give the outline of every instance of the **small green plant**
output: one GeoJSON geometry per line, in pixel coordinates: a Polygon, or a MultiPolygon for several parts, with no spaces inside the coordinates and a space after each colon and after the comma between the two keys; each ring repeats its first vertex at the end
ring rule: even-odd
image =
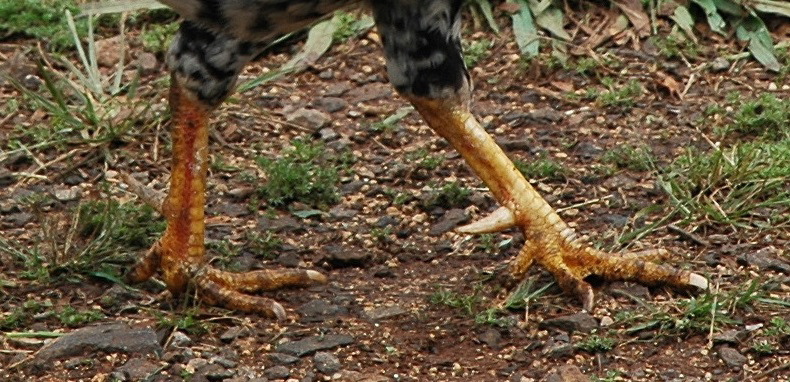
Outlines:
{"type": "Polygon", "coordinates": [[[782,227],[790,222],[790,190],[786,187],[790,176],[790,149],[790,138],[777,142],[756,142],[744,143],[731,148],[719,149],[707,153],[691,150],[671,164],[659,178],[659,184],[669,197],[669,201],[676,212],[689,222],[706,222],[712,224],[731,224],[739,228],[782,227]]]}
{"type": "Polygon", "coordinates": [[[62,324],[68,327],[80,327],[95,321],[101,320],[104,316],[100,311],[92,310],[78,310],[70,306],[64,308],[55,315],[62,324]]]}
{"type": "Polygon", "coordinates": [[[616,344],[616,340],[612,338],[603,336],[596,334],[590,334],[575,346],[581,350],[585,351],[589,353],[597,353],[606,352],[612,350],[616,344]]]}
{"type": "Polygon", "coordinates": [[[390,235],[392,235],[392,227],[375,227],[370,230],[370,234],[373,239],[377,242],[383,243],[388,241],[390,235]]]}
{"type": "Polygon", "coordinates": [[[142,44],[145,49],[153,53],[159,54],[163,54],[168,48],[172,39],[179,27],[179,23],[175,22],[169,22],[171,23],[157,24],[159,23],[149,24],[145,24],[144,29],[141,35],[142,44]]]}
{"type": "Polygon", "coordinates": [[[384,194],[391,198],[393,205],[404,205],[410,201],[414,200],[414,196],[408,192],[403,192],[393,188],[389,188],[384,190],[384,194]]]}
{"type": "Polygon", "coordinates": [[[468,43],[464,42],[464,61],[468,69],[469,68],[474,68],[477,64],[488,56],[490,50],[493,45],[492,41],[485,39],[480,39],[468,43]]]}
{"type": "Polygon", "coordinates": [[[444,160],[443,156],[431,154],[427,149],[423,148],[416,151],[410,153],[405,156],[410,161],[416,162],[417,166],[424,169],[433,171],[443,164],[444,160]]]}
{"type": "Polygon", "coordinates": [[[461,295],[448,289],[443,288],[439,288],[435,293],[430,296],[430,303],[444,305],[461,310],[466,314],[470,316],[474,315],[476,305],[481,301],[477,295],[478,294],[466,295],[461,295]]]}
{"type": "Polygon", "coordinates": [[[294,139],[292,148],[285,150],[277,159],[258,158],[257,162],[267,174],[268,180],[258,190],[259,196],[273,206],[284,206],[294,202],[298,202],[319,208],[323,208],[337,203],[340,199],[337,186],[340,180],[339,173],[342,167],[340,163],[342,158],[330,155],[321,144],[308,142],[294,139]]]}
{"type": "Polygon", "coordinates": [[[458,182],[451,182],[439,188],[434,188],[425,199],[421,200],[421,206],[424,210],[429,211],[439,207],[447,209],[452,208],[457,208],[466,206],[469,202],[468,198],[471,194],[471,190],[465,187],[458,182]]]}
{"type": "Polygon", "coordinates": [[[497,248],[495,241],[495,234],[482,234],[477,236],[478,243],[475,247],[480,250],[487,253],[494,253],[497,248]]]}
{"type": "Polygon", "coordinates": [[[185,312],[181,313],[169,313],[153,312],[157,317],[158,327],[175,330],[179,330],[191,335],[202,335],[208,333],[211,327],[210,323],[200,319],[197,315],[197,309],[189,309],[185,312]]]}
{"type": "Polygon", "coordinates": [[[253,231],[246,234],[246,242],[244,246],[244,250],[251,252],[254,256],[265,259],[272,259],[276,257],[278,250],[282,247],[283,241],[276,233],[270,231],[262,232],[253,231]]]}
{"type": "Polygon", "coordinates": [[[372,20],[366,16],[359,19],[355,14],[343,11],[339,11],[335,13],[334,19],[337,26],[333,35],[333,40],[340,43],[344,42],[371,28],[373,24],[372,20]]]}
{"type": "Polygon", "coordinates": [[[686,59],[698,57],[701,52],[699,46],[699,44],[679,34],[674,34],[664,37],[659,37],[657,36],[649,39],[656,47],[663,56],[669,59],[682,58],[686,59]]]}
{"type": "MultiPolygon", "coordinates": [[[[138,251],[150,247],[155,237],[164,231],[165,224],[154,217],[154,211],[151,207],[134,205],[130,203],[122,204],[112,200],[86,201],[70,212],[71,224],[65,225],[57,224],[49,220],[43,222],[42,236],[33,245],[27,245],[7,243],[0,239],[0,251],[8,253],[22,265],[21,277],[41,281],[48,281],[54,274],[63,277],[91,275],[114,280],[121,274],[120,268],[127,266],[138,251]]],[[[31,208],[37,209],[35,202],[31,208]]]]}
{"type": "Polygon", "coordinates": [[[536,159],[529,161],[519,160],[515,160],[514,164],[519,171],[528,179],[539,179],[549,181],[556,181],[563,180],[569,172],[562,164],[544,155],[543,155],[536,159]]]}
{"type": "Polygon", "coordinates": [[[627,145],[620,145],[604,153],[601,159],[603,163],[613,165],[621,169],[628,169],[634,171],[647,171],[653,168],[654,158],[649,148],[644,146],[638,147],[627,145]]]}
{"type": "Polygon", "coordinates": [[[506,312],[501,309],[497,308],[489,308],[475,315],[475,324],[480,325],[487,325],[499,327],[509,327],[513,326],[517,323],[515,319],[511,317],[502,317],[502,314],[506,312]]]}
{"type": "Polygon", "coordinates": [[[613,79],[607,77],[602,79],[601,82],[608,90],[597,95],[597,101],[605,107],[613,107],[627,109],[636,105],[636,98],[640,96],[643,92],[643,88],[639,82],[635,80],[631,80],[626,84],[618,88],[613,79]]]}
{"type": "MultiPolygon", "coordinates": [[[[66,24],[65,10],[69,10],[74,13],[78,13],[77,3],[72,0],[5,0],[0,2],[0,38],[13,34],[18,33],[37,38],[48,43],[56,50],[62,50],[70,46],[72,42],[66,24]]],[[[78,24],[78,29],[83,32],[87,29],[84,21],[78,24]]]]}
{"type": "Polygon", "coordinates": [[[12,310],[0,318],[0,330],[13,330],[27,326],[34,315],[43,311],[52,305],[48,302],[44,303],[34,300],[28,300],[21,305],[16,307],[12,310]]]}
{"type": "Polygon", "coordinates": [[[623,373],[617,370],[610,370],[608,371],[607,371],[605,376],[602,377],[592,376],[591,379],[592,382],[614,382],[622,379],[619,378],[622,374],[623,373]]]}
{"type": "Polygon", "coordinates": [[[724,130],[735,132],[742,135],[764,137],[770,140],[778,141],[784,139],[790,139],[790,102],[781,99],[770,93],[765,93],[758,98],[750,101],[744,102],[737,111],[733,118],[733,122],[724,130]]]}

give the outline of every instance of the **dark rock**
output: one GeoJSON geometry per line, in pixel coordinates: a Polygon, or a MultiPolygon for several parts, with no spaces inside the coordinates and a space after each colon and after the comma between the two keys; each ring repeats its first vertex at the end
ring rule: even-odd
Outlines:
{"type": "Polygon", "coordinates": [[[726,344],[737,345],[745,339],[748,335],[747,331],[733,330],[728,330],[728,331],[714,335],[712,339],[714,344],[726,344]]]}
{"type": "Polygon", "coordinates": [[[150,328],[133,328],[124,323],[111,323],[81,328],[56,339],[43,347],[34,356],[32,364],[38,367],[45,368],[51,366],[53,360],[69,357],[92,354],[96,352],[139,354],[159,354],[162,350],[155,332],[150,328]]]}
{"type": "Polygon", "coordinates": [[[206,371],[205,374],[206,378],[210,381],[223,381],[231,378],[235,375],[234,371],[223,368],[219,365],[215,365],[217,366],[206,371]]]}
{"type": "Polygon", "coordinates": [[[354,342],[354,338],[348,335],[330,335],[316,336],[306,338],[296,341],[287,342],[277,346],[276,351],[282,353],[291,354],[300,357],[322,350],[326,350],[341,346],[350,344],[354,342]]]}
{"type": "Polygon", "coordinates": [[[377,321],[398,316],[408,313],[408,311],[397,305],[389,306],[375,308],[365,311],[365,315],[369,321],[377,321]]]}
{"type": "Polygon", "coordinates": [[[500,146],[505,150],[509,152],[514,151],[521,151],[530,152],[535,145],[534,141],[529,139],[497,139],[496,142],[500,146]]]}
{"type": "Polygon", "coordinates": [[[332,113],[340,111],[346,108],[349,104],[343,98],[335,97],[324,97],[316,100],[314,104],[315,107],[329,113],[332,113]]]}
{"type": "Polygon", "coordinates": [[[229,343],[240,337],[245,337],[248,333],[247,328],[236,326],[228,329],[219,336],[220,340],[224,343],[229,343]]]}
{"type": "Polygon", "coordinates": [[[270,353],[268,355],[269,359],[276,364],[283,365],[288,365],[293,364],[299,361],[299,358],[291,355],[280,353],[270,353]]]}
{"type": "Polygon", "coordinates": [[[314,355],[313,359],[316,370],[326,375],[331,375],[340,370],[341,366],[340,360],[334,355],[330,353],[324,352],[318,352],[314,355]]]}
{"type": "Polygon", "coordinates": [[[237,187],[232,189],[227,192],[227,195],[237,200],[245,200],[256,191],[253,187],[246,186],[244,187],[237,187]]]}
{"type": "Polygon", "coordinates": [[[442,217],[430,230],[428,234],[432,236],[437,236],[450,231],[459,225],[469,220],[469,216],[464,209],[453,209],[446,212],[442,217]]]}
{"type": "Polygon", "coordinates": [[[333,82],[326,87],[324,94],[327,96],[340,96],[344,94],[349,91],[352,87],[350,83],[346,82],[333,82]]]}
{"type": "Polygon", "coordinates": [[[728,367],[733,368],[740,368],[747,363],[747,358],[735,349],[728,346],[723,346],[718,349],[718,354],[720,358],[728,367]]]}
{"type": "Polygon", "coordinates": [[[356,248],[340,246],[330,245],[323,247],[324,257],[321,259],[334,268],[357,267],[363,267],[369,263],[372,258],[372,254],[368,251],[356,248]]]}
{"type": "Polygon", "coordinates": [[[604,214],[597,217],[597,219],[609,224],[615,227],[620,228],[625,227],[628,223],[630,219],[626,216],[617,214],[604,214]]]}
{"type": "Polygon", "coordinates": [[[704,259],[706,265],[710,267],[715,267],[721,264],[721,255],[715,252],[709,252],[704,255],[703,256],[703,261],[704,259]]]}
{"type": "Polygon", "coordinates": [[[330,128],[322,128],[317,132],[318,138],[325,142],[331,141],[335,140],[341,136],[334,130],[330,128]]]}
{"type": "Polygon", "coordinates": [[[249,215],[252,213],[246,204],[234,203],[218,203],[207,208],[209,214],[213,215],[235,217],[239,217],[249,215]]]}
{"type": "Polygon", "coordinates": [[[348,309],[339,305],[333,304],[326,300],[313,300],[301,306],[297,309],[301,316],[301,320],[305,322],[322,322],[335,317],[348,314],[348,309]]]}
{"type": "Polygon", "coordinates": [[[14,183],[15,181],[15,176],[9,171],[2,168],[0,168],[0,187],[3,187],[8,186],[14,183]]]}
{"type": "Polygon", "coordinates": [[[598,324],[595,318],[587,313],[582,312],[571,315],[563,316],[545,320],[538,325],[542,329],[558,329],[567,332],[579,332],[588,333],[597,328],[598,324]]]}
{"type": "Polygon", "coordinates": [[[258,231],[267,231],[295,233],[302,232],[305,230],[304,225],[300,223],[297,219],[291,216],[285,216],[271,219],[267,217],[263,217],[258,220],[258,231]]]}
{"type": "Polygon", "coordinates": [[[68,188],[62,188],[54,190],[54,195],[57,200],[63,202],[73,201],[79,198],[81,193],[79,188],[75,186],[68,188]]]}
{"type": "Polygon", "coordinates": [[[158,61],[155,55],[151,53],[147,52],[143,52],[138,55],[137,60],[137,66],[143,75],[155,73],[159,69],[158,65],[158,61]]]}
{"type": "Polygon", "coordinates": [[[574,349],[572,345],[568,343],[554,341],[552,340],[543,348],[542,353],[548,357],[553,358],[562,358],[569,357],[573,355],[574,349]]]}
{"type": "Polygon", "coordinates": [[[353,218],[359,214],[359,210],[350,209],[346,209],[341,206],[335,206],[329,210],[329,215],[331,219],[338,220],[345,220],[353,218]]]}
{"type": "Polygon", "coordinates": [[[385,98],[390,99],[393,95],[392,87],[388,84],[378,83],[372,83],[352,88],[347,94],[350,104],[358,104],[377,99],[385,98]]]}
{"type": "Polygon", "coordinates": [[[340,189],[342,194],[344,195],[353,194],[361,191],[362,187],[366,184],[364,181],[358,180],[356,181],[352,181],[348,183],[341,185],[340,189]]]}
{"type": "Polygon", "coordinates": [[[285,267],[291,268],[295,268],[300,266],[301,261],[301,257],[297,254],[292,252],[286,252],[279,255],[276,259],[277,263],[285,267]]]}
{"type": "Polygon", "coordinates": [[[400,222],[400,220],[396,217],[388,215],[387,215],[380,217],[376,223],[374,223],[374,226],[380,228],[384,228],[390,226],[397,226],[400,222]]]}
{"type": "Polygon", "coordinates": [[[722,57],[718,57],[711,61],[710,64],[710,68],[712,72],[722,72],[728,70],[730,67],[730,63],[726,58],[722,57]]]}
{"type": "Polygon", "coordinates": [[[325,80],[330,80],[334,78],[335,77],[334,72],[332,69],[328,69],[320,72],[318,75],[319,78],[325,80]]]}
{"type": "Polygon", "coordinates": [[[790,274],[790,264],[781,260],[773,255],[779,251],[773,247],[767,247],[752,253],[742,255],[738,257],[738,263],[742,265],[748,265],[755,266],[763,270],[772,270],[788,274],[790,274]]]}
{"type": "Polygon", "coordinates": [[[83,177],[77,174],[72,174],[65,177],[63,182],[68,185],[71,186],[75,186],[80,184],[84,182],[85,181],[83,177]]]}
{"type": "Polygon", "coordinates": [[[322,111],[304,108],[300,108],[286,116],[286,120],[291,123],[304,127],[312,131],[317,131],[327,125],[331,120],[331,116],[322,111]]]}
{"type": "Polygon", "coordinates": [[[559,367],[555,370],[551,371],[546,375],[545,382],[589,382],[590,378],[586,376],[581,372],[577,366],[571,365],[564,365],[559,367]]]}
{"type": "Polygon", "coordinates": [[[305,375],[299,382],[312,382],[316,381],[317,378],[315,373],[311,371],[308,371],[305,375]]]}
{"type": "Polygon", "coordinates": [[[501,333],[497,330],[492,328],[490,328],[478,335],[478,340],[483,343],[484,343],[490,347],[495,350],[499,350],[501,347],[501,341],[502,337],[501,333]]]}
{"type": "Polygon", "coordinates": [[[177,347],[183,347],[192,344],[192,342],[191,338],[182,332],[178,331],[174,331],[172,335],[171,344],[177,347]]]}
{"type": "Polygon", "coordinates": [[[287,379],[290,375],[290,371],[287,367],[283,366],[274,366],[264,370],[264,374],[266,378],[273,379],[287,379]]]}
{"type": "Polygon", "coordinates": [[[610,285],[609,290],[613,295],[617,295],[629,297],[635,297],[647,300],[650,299],[650,293],[648,288],[642,285],[632,283],[628,282],[615,282],[610,285]]]}
{"type": "Polygon", "coordinates": [[[21,213],[16,213],[8,215],[5,220],[6,220],[14,227],[19,227],[19,228],[23,227],[34,219],[34,215],[24,212],[19,212],[21,213]]]}
{"type": "Polygon", "coordinates": [[[602,155],[605,150],[599,146],[589,142],[582,142],[575,146],[575,151],[582,159],[586,159],[590,160],[592,159],[596,159],[602,155]]]}
{"type": "Polygon", "coordinates": [[[190,379],[191,382],[204,381],[221,381],[229,378],[233,376],[233,372],[230,371],[218,364],[204,363],[196,369],[194,374],[190,379]]]}
{"type": "Polygon", "coordinates": [[[116,372],[122,374],[126,379],[124,380],[135,381],[139,381],[144,380],[151,375],[158,371],[160,367],[159,365],[144,358],[131,358],[124,365],[116,369],[116,372]]]}

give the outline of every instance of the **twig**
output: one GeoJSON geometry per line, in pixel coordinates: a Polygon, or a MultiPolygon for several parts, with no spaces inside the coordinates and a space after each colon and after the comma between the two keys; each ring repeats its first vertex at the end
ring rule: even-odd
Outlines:
{"type": "Polygon", "coordinates": [[[770,376],[770,375],[783,370],[790,369],[790,363],[785,363],[780,365],[773,368],[769,369],[764,372],[757,375],[753,377],[753,380],[758,380],[762,378],[770,376]]]}
{"type": "Polygon", "coordinates": [[[674,224],[670,224],[667,226],[667,230],[678,235],[682,238],[686,239],[693,242],[698,245],[707,247],[710,244],[705,240],[701,238],[701,237],[681,228],[674,224]]]}
{"type": "Polygon", "coordinates": [[[561,213],[568,210],[582,207],[604,201],[604,200],[611,199],[613,195],[607,195],[607,196],[600,198],[590,200],[561,208],[557,208],[556,211],[557,213],[561,213]]]}
{"type": "Polygon", "coordinates": [[[121,173],[122,180],[129,186],[129,191],[135,194],[144,202],[161,214],[163,214],[162,208],[166,195],[159,191],[153,189],[144,185],[135,179],[130,175],[126,173],[121,173]]]}

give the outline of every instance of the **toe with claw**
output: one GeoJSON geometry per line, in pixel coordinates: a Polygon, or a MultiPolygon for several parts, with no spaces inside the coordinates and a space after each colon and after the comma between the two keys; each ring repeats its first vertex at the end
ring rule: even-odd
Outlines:
{"type": "Polygon", "coordinates": [[[649,261],[649,257],[664,255],[665,251],[651,251],[647,253],[612,254],[589,248],[578,241],[575,233],[536,191],[468,111],[467,103],[462,100],[433,100],[412,98],[411,101],[434,130],[449,141],[487,185],[502,206],[491,214],[479,221],[459,228],[459,232],[472,234],[496,232],[512,228],[521,229],[528,241],[510,265],[511,271],[515,277],[522,277],[532,265],[536,263],[552,273],[563,290],[577,296],[587,311],[593,307],[593,289],[585,279],[593,274],[607,280],[628,280],[651,285],[663,284],[675,287],[694,287],[707,290],[708,281],[700,275],[649,261]]]}
{"type": "Polygon", "coordinates": [[[168,195],[163,195],[143,185],[129,176],[124,176],[130,190],[165,216],[168,225],[164,234],[141,259],[128,274],[129,281],[141,282],[153,276],[157,271],[161,272],[164,283],[173,294],[182,294],[189,285],[193,285],[200,299],[207,303],[245,312],[251,312],[278,319],[284,319],[286,315],[283,307],[276,301],[250,293],[289,287],[300,287],[326,283],[326,277],[318,272],[309,270],[262,270],[243,273],[231,273],[212,268],[206,264],[204,239],[205,231],[204,213],[208,142],[208,119],[209,111],[204,105],[185,96],[174,78],[171,90],[170,101],[173,117],[173,157],[171,183],[168,195]]]}

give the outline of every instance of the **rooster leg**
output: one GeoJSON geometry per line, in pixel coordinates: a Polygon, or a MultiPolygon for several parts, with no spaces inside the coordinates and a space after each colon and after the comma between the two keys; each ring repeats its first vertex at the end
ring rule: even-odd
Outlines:
{"type": "Polygon", "coordinates": [[[242,273],[230,273],[212,268],[205,263],[205,250],[204,241],[205,231],[204,212],[208,149],[208,125],[209,107],[187,96],[174,76],[170,96],[173,124],[173,159],[170,189],[160,208],[167,221],[167,228],[162,238],[154,245],[129,274],[130,281],[139,282],[151,277],[157,269],[161,270],[164,282],[173,294],[182,294],[190,283],[194,285],[200,298],[210,303],[241,311],[253,312],[280,319],[285,318],[285,311],[280,304],[270,299],[251,295],[245,293],[291,286],[306,286],[325,282],[327,278],[318,272],[307,270],[271,270],[242,273]]]}
{"type": "Polygon", "coordinates": [[[593,304],[593,289],[585,280],[588,276],[596,275],[608,280],[629,280],[647,284],[665,284],[677,287],[689,287],[707,288],[707,280],[700,275],[647,261],[643,256],[652,257],[663,254],[663,251],[651,251],[646,254],[611,254],[590,248],[578,242],[574,232],[524,178],[505,154],[472,116],[463,99],[438,100],[416,97],[408,98],[425,119],[430,127],[450,142],[488,186],[502,207],[491,215],[478,222],[459,228],[460,233],[479,233],[494,232],[513,227],[517,227],[523,231],[528,241],[517,257],[511,262],[511,270],[514,276],[523,276],[533,263],[537,263],[553,274],[562,289],[577,296],[585,309],[590,310],[593,304]]]}

